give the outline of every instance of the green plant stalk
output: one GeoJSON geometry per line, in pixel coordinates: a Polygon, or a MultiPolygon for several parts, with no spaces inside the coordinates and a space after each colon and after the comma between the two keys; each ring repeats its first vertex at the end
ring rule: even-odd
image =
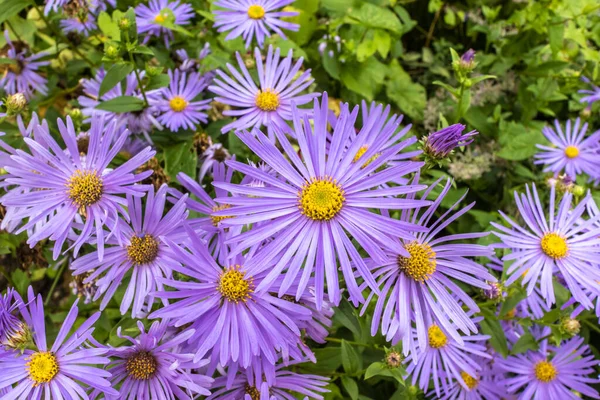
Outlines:
{"type": "Polygon", "coordinates": [[[144,88],[144,87],[141,80],[138,69],[133,56],[131,52],[128,51],[129,58],[133,65],[136,78],[139,87],[144,101],[145,107],[148,107],[149,105],[144,88]]]}
{"type": "Polygon", "coordinates": [[[58,282],[63,273],[68,263],[69,262],[64,262],[61,266],[55,277],[53,282],[48,293],[44,302],[44,306],[47,306],[50,300],[58,282]]]}

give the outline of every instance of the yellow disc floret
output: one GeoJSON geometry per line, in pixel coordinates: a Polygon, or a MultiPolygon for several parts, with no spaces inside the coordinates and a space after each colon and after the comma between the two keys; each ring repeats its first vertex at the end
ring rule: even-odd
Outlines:
{"type": "Polygon", "coordinates": [[[567,157],[568,158],[572,159],[577,157],[579,154],[579,150],[576,146],[570,145],[565,148],[564,152],[567,157]]]}
{"type": "MultiPolygon", "coordinates": [[[[220,222],[226,219],[232,218],[232,216],[221,216],[211,215],[210,218],[211,218],[212,224],[214,227],[218,227],[220,222]]],[[[231,208],[231,205],[227,204],[222,204],[224,205],[219,205],[212,208],[212,211],[215,212],[231,208]]]]}
{"type": "Polygon", "coordinates": [[[479,381],[475,378],[466,373],[467,372],[461,371],[461,376],[464,382],[470,391],[471,390],[478,386],[479,381]]]}
{"type": "Polygon", "coordinates": [[[75,204],[81,208],[95,204],[102,198],[103,190],[103,181],[96,170],[76,170],[66,183],[68,196],[75,204]]]}
{"type": "Polygon", "coordinates": [[[535,364],[534,370],[535,376],[539,381],[546,383],[553,381],[557,376],[557,371],[555,367],[551,362],[547,361],[541,361],[535,364]]]}
{"type": "Polygon", "coordinates": [[[556,260],[561,259],[567,256],[568,250],[568,245],[565,238],[556,233],[546,233],[541,240],[541,248],[544,253],[548,256],[556,260]]]}
{"type": "Polygon", "coordinates": [[[27,358],[26,366],[27,366],[29,377],[33,381],[35,386],[49,382],[58,374],[59,368],[56,356],[51,352],[36,352],[27,358]]]}
{"type": "Polygon", "coordinates": [[[345,199],[344,192],[334,179],[328,178],[323,179],[315,179],[310,183],[305,184],[299,194],[299,206],[302,213],[313,220],[318,221],[327,221],[333,218],[342,209],[345,199]]]}
{"type": "Polygon", "coordinates": [[[265,14],[265,10],[262,6],[258,5],[251,5],[248,9],[247,13],[250,18],[253,19],[257,20],[263,18],[265,14]]]}
{"type": "Polygon", "coordinates": [[[409,252],[410,256],[409,258],[399,255],[397,259],[398,266],[402,272],[417,282],[423,282],[428,279],[436,270],[436,254],[428,244],[422,244],[416,241],[404,245],[405,249],[409,252]]]}
{"type": "Polygon", "coordinates": [[[267,89],[263,91],[259,91],[255,99],[255,105],[263,111],[275,111],[279,107],[280,103],[278,94],[274,91],[270,89],[267,89]]]}
{"type": "Polygon", "coordinates": [[[428,328],[428,342],[430,347],[437,349],[444,347],[448,342],[447,336],[444,333],[437,325],[433,325],[428,328]]]}
{"type": "Polygon", "coordinates": [[[159,242],[152,236],[147,234],[141,237],[133,235],[130,240],[130,243],[127,247],[127,253],[129,258],[134,264],[139,265],[148,264],[155,260],[158,255],[159,249],[159,242]]]}
{"type": "MultiPolygon", "coordinates": [[[[354,164],[355,163],[359,161],[361,157],[365,154],[368,149],[368,145],[364,145],[359,148],[359,149],[353,159],[354,164]]],[[[376,153],[367,160],[361,167],[361,169],[362,169],[366,168],[369,164],[376,160],[381,154],[380,153],[376,153]]]]}
{"type": "Polygon", "coordinates": [[[246,279],[245,274],[247,273],[240,271],[240,265],[234,265],[236,266],[231,266],[223,271],[220,275],[217,288],[224,298],[225,298],[229,301],[237,303],[241,301],[245,302],[250,296],[254,288],[253,278],[246,279]]]}
{"type": "Polygon", "coordinates": [[[185,110],[188,104],[188,103],[183,97],[179,96],[175,96],[169,101],[169,105],[171,109],[175,112],[181,112],[185,110]]]}
{"type": "Polygon", "coordinates": [[[153,376],[157,369],[157,363],[156,359],[150,352],[146,351],[140,351],[135,353],[127,359],[125,366],[126,371],[130,377],[136,380],[148,380],[153,376]]]}
{"type": "Polygon", "coordinates": [[[166,17],[162,14],[157,14],[154,19],[155,22],[160,23],[164,23],[166,21],[166,17]]]}

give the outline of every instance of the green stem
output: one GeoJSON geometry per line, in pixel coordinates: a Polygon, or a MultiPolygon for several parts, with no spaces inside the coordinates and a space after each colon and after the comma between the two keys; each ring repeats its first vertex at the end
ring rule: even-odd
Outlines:
{"type": "Polygon", "coordinates": [[[583,322],[584,324],[593,330],[598,333],[600,333],[600,328],[593,323],[591,323],[586,319],[584,319],[583,322]]]}
{"type": "Polygon", "coordinates": [[[23,41],[20,36],[17,32],[12,25],[9,20],[6,20],[5,22],[10,29],[14,34],[18,41],[23,42],[23,41]]]}
{"type": "Polygon", "coordinates": [[[55,277],[50,289],[46,297],[46,299],[43,306],[47,306],[50,300],[58,282],[64,271],[67,265],[69,264],[67,260],[65,260],[61,266],[56,276],[55,277]]]}
{"type": "Polygon", "coordinates": [[[362,343],[354,341],[350,341],[345,339],[333,338],[328,337],[327,339],[326,337],[326,341],[336,343],[342,343],[342,341],[352,345],[364,347],[368,347],[383,351],[383,350],[380,345],[366,343],[362,343]]]}
{"type": "Polygon", "coordinates": [[[149,105],[144,88],[138,70],[137,65],[131,52],[128,51],[129,58],[133,65],[135,74],[138,84],[139,87],[142,94],[145,105],[145,107],[148,107],[149,105]]]}
{"type": "Polygon", "coordinates": [[[462,109],[463,97],[465,88],[464,83],[461,83],[457,108],[457,112],[456,119],[455,123],[459,123],[462,118],[463,114],[462,109]]]}

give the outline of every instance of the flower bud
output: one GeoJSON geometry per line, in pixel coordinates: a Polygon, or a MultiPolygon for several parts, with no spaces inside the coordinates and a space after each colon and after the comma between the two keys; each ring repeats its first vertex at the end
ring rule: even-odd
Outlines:
{"type": "Polygon", "coordinates": [[[501,284],[497,282],[487,282],[490,287],[489,289],[485,289],[484,288],[483,293],[485,297],[491,300],[495,300],[499,299],[503,297],[503,288],[501,284]]]}
{"type": "Polygon", "coordinates": [[[10,96],[6,100],[5,104],[7,111],[7,115],[15,115],[19,114],[24,111],[27,106],[27,100],[24,94],[20,92],[10,96]]]}
{"type": "Polygon", "coordinates": [[[585,187],[578,185],[573,185],[571,192],[574,196],[579,197],[583,196],[585,193],[585,187]]]}
{"type": "Polygon", "coordinates": [[[130,26],[130,20],[126,17],[122,17],[118,24],[122,31],[123,30],[128,30],[130,26]]]}
{"type": "Polygon", "coordinates": [[[475,130],[463,135],[463,130],[465,129],[465,125],[459,124],[454,124],[434,133],[430,133],[422,142],[422,147],[426,157],[438,161],[442,160],[449,156],[454,149],[458,147],[463,147],[473,142],[473,137],[479,133],[475,130]]]}
{"type": "Polygon", "coordinates": [[[119,49],[116,46],[112,45],[107,45],[105,49],[105,55],[109,58],[114,58],[118,57],[119,53],[119,49]]]}
{"type": "Polygon", "coordinates": [[[565,333],[573,336],[578,334],[580,330],[580,323],[578,320],[570,318],[564,318],[561,322],[561,330],[565,333]]]}
{"type": "Polygon", "coordinates": [[[404,358],[403,358],[402,354],[396,351],[390,351],[390,352],[386,354],[385,361],[386,365],[391,368],[396,368],[400,367],[404,358]]]}

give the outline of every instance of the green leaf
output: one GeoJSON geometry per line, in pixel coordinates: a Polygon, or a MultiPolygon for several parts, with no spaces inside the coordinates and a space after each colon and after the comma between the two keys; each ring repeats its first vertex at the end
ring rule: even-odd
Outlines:
{"type": "Polygon", "coordinates": [[[533,156],[538,151],[535,143],[545,143],[547,142],[540,130],[536,129],[528,128],[521,124],[512,121],[507,123],[502,121],[500,124],[499,141],[502,149],[496,155],[507,160],[518,161],[527,159],[533,156]]]}
{"type": "Polygon", "coordinates": [[[374,57],[371,57],[363,63],[347,63],[343,65],[343,69],[340,76],[341,80],[347,88],[371,101],[374,97],[379,85],[381,85],[384,81],[386,71],[385,66],[374,57]]]}
{"type": "Polygon", "coordinates": [[[99,91],[99,97],[101,97],[129,75],[133,70],[133,65],[130,63],[119,63],[111,66],[107,72],[100,86],[99,91]]]}
{"type": "Polygon", "coordinates": [[[135,111],[140,111],[144,109],[144,101],[138,97],[130,96],[122,96],[103,102],[102,102],[95,107],[96,109],[118,113],[123,113],[135,111]]]}
{"type": "Polygon", "coordinates": [[[23,296],[25,296],[27,289],[31,282],[27,275],[24,271],[20,269],[16,269],[11,273],[11,278],[14,284],[16,290],[23,296]]]}
{"type": "Polygon", "coordinates": [[[120,40],[120,31],[117,23],[105,12],[101,12],[98,17],[98,26],[103,34],[109,37],[113,40],[118,41],[120,40]]]}
{"type": "Polygon", "coordinates": [[[373,40],[374,35],[371,31],[371,33],[366,35],[365,39],[358,45],[356,52],[357,60],[360,62],[362,62],[373,55],[377,50],[377,43],[373,40]]]}
{"type": "Polygon", "coordinates": [[[511,354],[520,354],[525,352],[529,350],[538,350],[539,346],[536,340],[531,333],[524,333],[513,346],[511,350],[511,354]]]}
{"type": "Polygon", "coordinates": [[[8,58],[0,58],[0,64],[16,64],[16,61],[12,59],[8,58]]]}
{"type": "Polygon", "coordinates": [[[480,324],[482,333],[490,336],[490,343],[494,349],[504,357],[508,356],[508,349],[507,340],[503,329],[500,323],[494,314],[490,311],[486,309],[482,309],[481,311],[484,317],[480,324]]]}
{"type": "Polygon", "coordinates": [[[137,45],[133,51],[133,53],[154,56],[154,53],[151,48],[148,47],[143,45],[137,45]]]}
{"type": "Polygon", "coordinates": [[[341,346],[342,364],[346,373],[349,374],[354,374],[358,372],[361,368],[362,360],[354,348],[344,340],[342,340],[341,346]]]}
{"type": "Polygon", "coordinates": [[[367,368],[364,375],[364,379],[366,380],[374,376],[375,376],[379,375],[382,371],[387,370],[387,365],[382,362],[374,362],[367,368]]]}
{"type": "Polygon", "coordinates": [[[0,0],[0,10],[3,10],[0,14],[0,23],[2,23],[8,19],[16,15],[21,11],[27,7],[33,4],[30,0],[0,0]]]}
{"type": "Polygon", "coordinates": [[[381,56],[385,58],[388,54],[391,47],[391,37],[389,33],[381,29],[377,29],[374,33],[374,41],[376,44],[377,50],[381,56]]]}
{"type": "Polygon", "coordinates": [[[518,288],[518,292],[514,293],[507,297],[503,303],[499,313],[500,317],[504,317],[516,307],[521,301],[527,297],[527,291],[523,288],[518,288]]]}
{"type": "Polygon", "coordinates": [[[197,163],[198,158],[192,141],[188,141],[168,147],[164,150],[165,166],[165,173],[170,177],[172,181],[176,181],[176,176],[179,172],[183,172],[193,179],[196,177],[197,163]]]}
{"type": "Polygon", "coordinates": [[[362,25],[373,28],[384,29],[397,34],[402,34],[402,25],[395,13],[388,9],[368,3],[364,3],[360,8],[351,10],[348,15],[353,18],[361,22],[362,25]]]}
{"type": "Polygon", "coordinates": [[[352,400],[358,400],[359,396],[359,389],[357,384],[355,380],[345,375],[342,375],[341,378],[344,388],[349,395],[352,400]]]}
{"type": "Polygon", "coordinates": [[[425,88],[421,85],[412,81],[411,77],[403,69],[395,59],[391,64],[389,74],[390,80],[386,88],[386,93],[389,98],[393,100],[400,110],[413,120],[418,121],[423,120],[425,106],[427,101],[425,88]]]}
{"type": "Polygon", "coordinates": [[[169,76],[165,74],[161,74],[161,75],[154,76],[150,78],[145,88],[148,91],[168,86],[170,82],[170,80],[169,76]]]}
{"type": "Polygon", "coordinates": [[[351,306],[349,302],[343,301],[337,309],[333,316],[333,321],[341,324],[352,332],[355,340],[362,340],[361,329],[360,324],[356,315],[355,312],[356,309],[351,306]]]}

